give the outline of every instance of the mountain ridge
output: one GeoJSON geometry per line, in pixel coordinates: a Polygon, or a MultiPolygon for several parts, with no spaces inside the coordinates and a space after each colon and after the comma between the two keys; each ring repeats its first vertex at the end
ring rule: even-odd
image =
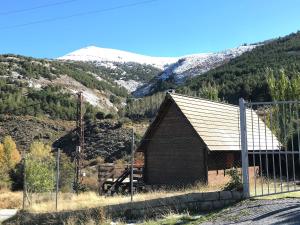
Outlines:
{"type": "MultiPolygon", "coordinates": [[[[209,70],[221,65],[229,60],[255,48],[258,45],[252,44],[254,45],[242,45],[238,47],[229,49],[214,53],[202,53],[186,55],[178,57],[158,57],[148,56],[130,52],[114,49],[95,47],[97,46],[90,46],[76,50],[61,57],[56,58],[59,59],[57,60],[79,62],[88,62],[100,67],[104,67],[111,70],[122,70],[121,65],[123,68],[120,78],[113,80],[118,84],[126,89],[137,97],[141,97],[147,95],[152,94],[157,82],[164,80],[173,79],[175,84],[180,84],[190,77],[200,75],[209,70]],[[130,79],[126,76],[126,72],[123,67],[132,68],[137,65],[146,67],[149,66],[156,68],[158,70],[154,77],[149,77],[150,84],[147,80],[130,79]]],[[[138,74],[140,71],[136,71],[138,74]]]]}
{"type": "MultiPolygon", "coordinates": [[[[91,45],[93,46],[88,46],[71,52],[63,56],[56,58],[62,60],[81,61],[98,62],[110,62],[127,63],[132,62],[142,64],[148,64],[156,67],[162,69],[167,65],[173,63],[179,59],[178,57],[161,57],[149,56],[122,50],[107,48],[102,48],[91,45]]],[[[102,64],[104,65],[111,66],[108,64],[102,64]]],[[[110,67],[114,68],[113,66],[110,67]]]]}

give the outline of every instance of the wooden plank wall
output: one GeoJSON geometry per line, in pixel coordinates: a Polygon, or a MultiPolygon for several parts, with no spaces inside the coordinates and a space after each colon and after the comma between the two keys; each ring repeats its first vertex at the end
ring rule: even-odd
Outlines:
{"type": "Polygon", "coordinates": [[[166,113],[151,136],[151,139],[147,145],[145,161],[146,159],[145,178],[147,184],[170,185],[182,185],[191,184],[200,181],[206,182],[207,172],[205,162],[205,146],[179,109],[175,104],[171,104],[166,113]]]}

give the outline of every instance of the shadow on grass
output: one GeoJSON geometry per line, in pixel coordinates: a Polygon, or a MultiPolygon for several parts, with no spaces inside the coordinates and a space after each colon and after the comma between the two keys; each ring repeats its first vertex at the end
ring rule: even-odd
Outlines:
{"type": "MultiPolygon", "coordinates": [[[[66,225],[65,221],[74,220],[73,224],[87,224],[88,221],[95,221],[96,223],[103,224],[106,218],[120,219],[122,221],[145,219],[159,217],[166,215],[171,212],[176,214],[181,213],[188,212],[197,214],[209,211],[212,212],[214,207],[217,208],[214,204],[215,201],[223,201],[223,206],[222,204],[217,207],[221,208],[227,204],[232,205],[234,200],[228,200],[225,205],[225,200],[220,200],[220,192],[211,192],[209,193],[189,193],[170,197],[160,198],[144,201],[129,203],[124,203],[116,205],[110,205],[102,207],[87,209],[69,211],[65,211],[49,213],[38,213],[20,212],[14,217],[4,222],[3,225],[22,225],[43,224],[48,225],[52,224],[59,225],[66,225]]],[[[182,218],[182,224],[187,224],[195,219],[191,217],[182,218]]]]}

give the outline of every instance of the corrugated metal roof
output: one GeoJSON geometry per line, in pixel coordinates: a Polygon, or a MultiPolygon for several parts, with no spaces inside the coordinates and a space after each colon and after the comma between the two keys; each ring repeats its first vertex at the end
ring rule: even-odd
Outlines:
{"type": "MultiPolygon", "coordinates": [[[[173,93],[169,93],[171,97],[178,106],[182,112],[211,151],[237,151],[241,150],[240,141],[240,124],[239,115],[240,117],[239,107],[232,105],[223,103],[219,103],[206,100],[200,98],[185,96],[173,93]]],[[[247,127],[248,151],[257,150],[278,150],[280,145],[279,141],[262,120],[258,116],[254,110],[246,109],[247,127]]]]}

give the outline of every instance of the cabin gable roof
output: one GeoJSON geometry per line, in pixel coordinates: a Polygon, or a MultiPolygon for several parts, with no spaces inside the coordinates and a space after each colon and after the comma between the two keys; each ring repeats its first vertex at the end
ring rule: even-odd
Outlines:
{"type": "MultiPolygon", "coordinates": [[[[186,96],[173,93],[167,93],[166,97],[161,106],[155,119],[146,132],[143,139],[150,138],[148,137],[163,117],[163,113],[167,110],[168,105],[172,103],[176,104],[187,120],[203,142],[204,142],[210,151],[241,151],[240,138],[240,118],[239,120],[240,112],[238,106],[222,103],[215,102],[195,97],[186,96]]],[[[258,116],[256,112],[252,109],[246,109],[246,119],[248,130],[247,134],[248,146],[248,151],[263,150],[279,150],[280,144],[276,137],[266,125],[258,116]]],[[[143,140],[142,141],[140,147],[143,145],[143,140]]]]}

